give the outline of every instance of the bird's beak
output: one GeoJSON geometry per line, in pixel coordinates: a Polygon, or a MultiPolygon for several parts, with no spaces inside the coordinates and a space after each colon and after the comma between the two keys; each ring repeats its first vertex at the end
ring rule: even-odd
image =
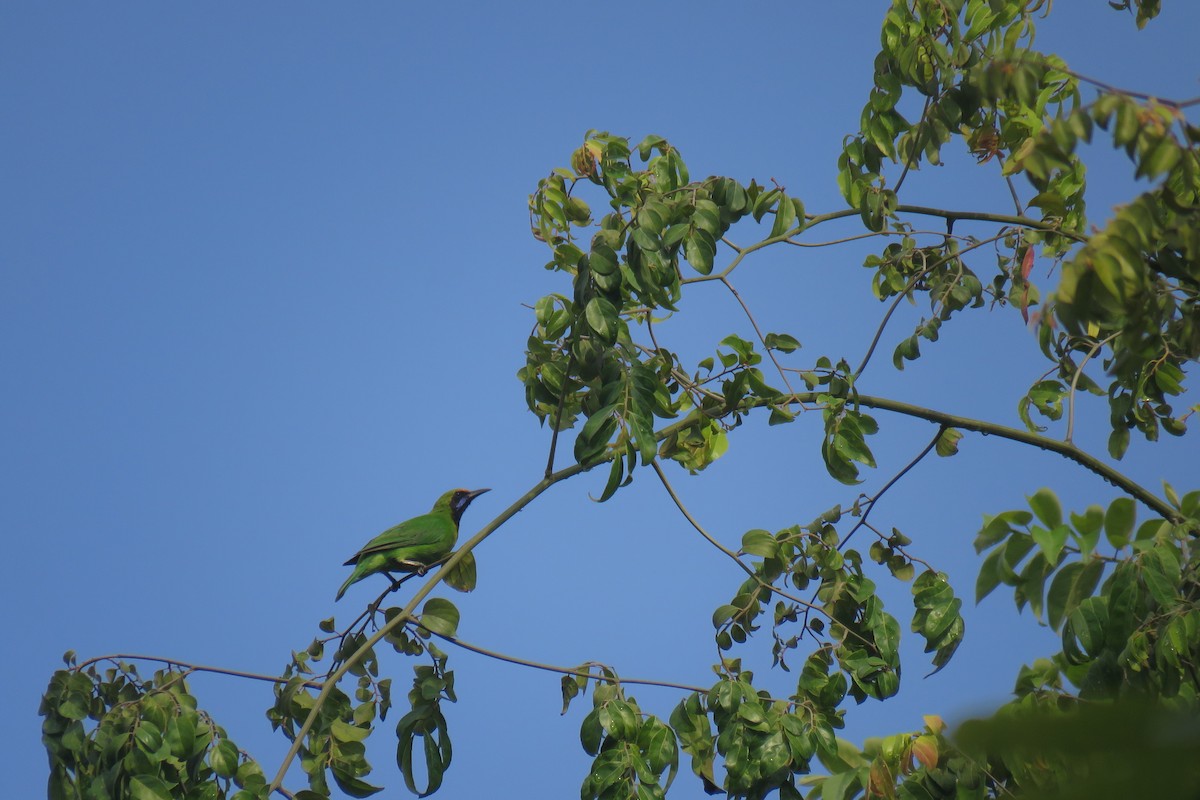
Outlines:
{"type": "Polygon", "coordinates": [[[482,494],[492,490],[489,488],[483,488],[469,492],[468,497],[471,501],[472,500],[482,494]]]}

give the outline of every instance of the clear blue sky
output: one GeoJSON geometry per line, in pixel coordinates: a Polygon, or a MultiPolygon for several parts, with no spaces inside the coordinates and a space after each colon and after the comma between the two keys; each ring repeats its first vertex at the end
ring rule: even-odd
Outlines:
{"type": "MultiPolygon", "coordinates": [[[[842,136],[857,129],[885,3],[643,4],[16,4],[0,11],[0,185],[1,510],[7,687],[1,725],[12,797],[39,796],[47,773],[39,739],[38,697],[63,651],[144,653],[265,673],[277,673],[332,612],[348,620],[374,593],[368,582],[333,605],[345,558],[382,528],[420,512],[450,486],[493,487],[466,515],[468,534],[538,480],[548,444],[516,382],[534,299],[567,286],[542,268],[547,253],[528,235],[526,196],[594,127],[633,137],[664,134],[683,150],[693,173],[782,182],[812,210],[836,209],[835,158],[842,136]]],[[[530,659],[566,665],[603,660],[625,676],[710,683],[711,611],[734,593],[741,575],[686,527],[648,471],[608,505],[592,504],[604,476],[587,476],[555,488],[479,548],[479,590],[458,596],[463,639],[530,659]]],[[[1051,457],[992,440],[966,439],[959,458],[926,462],[876,510],[875,521],[904,529],[919,554],[952,574],[967,605],[968,638],[951,666],[931,680],[919,647],[909,647],[901,699],[850,710],[850,738],[919,728],[925,712],[957,719],[1004,699],[1020,664],[1054,647],[1001,593],[974,608],[972,539],[982,514],[1019,506],[1039,486],[1054,485],[1074,508],[1111,498],[1109,487],[1051,457]]],[[[577,740],[583,703],[560,719],[558,678],[452,650],[460,703],[448,710],[456,757],[440,796],[573,797],[589,763],[577,740]]],[[[699,479],[670,470],[686,501],[715,534],[733,545],[748,528],[783,528],[855,496],[822,473],[815,420],[769,430],[760,418],[736,432],[730,454],[699,479]]],[[[954,323],[922,362],[896,374],[885,356],[921,313],[912,308],[896,323],[867,390],[1014,424],[1016,399],[1041,370],[1032,339],[1011,311],[954,323]]],[[[868,296],[857,250],[769,254],[737,273],[737,285],[768,328],[794,333],[805,345],[800,358],[860,356],[881,310],[868,296]]],[[[1123,86],[1180,98],[1198,94],[1200,5],[1174,1],[1145,33],[1103,3],[1060,3],[1039,38],[1078,70],[1123,86]]],[[[222,677],[196,677],[192,688],[234,738],[273,772],[287,743],[268,728],[269,688],[222,677]]],[[[669,345],[695,359],[747,324],[729,295],[708,289],[687,301],[669,345]]],[[[910,179],[911,198],[1001,211],[1004,201],[963,158],[910,179]]],[[[1130,449],[1126,467],[1148,485],[1194,480],[1195,444],[1186,440],[1130,449]]],[[[862,488],[871,493],[922,446],[929,428],[880,416],[879,471],[862,488]]],[[[1124,159],[1104,153],[1090,210],[1099,221],[1126,191],[1124,159]]],[[[375,737],[375,779],[402,795],[388,724],[375,737]]],[[[665,716],[679,696],[663,689],[634,690],[643,707],[665,716]]],[[[411,667],[396,657],[384,663],[405,688],[411,667]]],[[[672,796],[704,796],[687,773],[672,796]]],[[[907,631],[906,589],[890,605],[907,631]]],[[[795,677],[763,678],[786,691],[795,677]]]]}

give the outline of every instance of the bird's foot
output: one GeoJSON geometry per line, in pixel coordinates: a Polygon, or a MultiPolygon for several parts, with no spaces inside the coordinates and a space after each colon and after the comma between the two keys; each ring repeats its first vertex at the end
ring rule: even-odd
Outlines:
{"type": "Polygon", "coordinates": [[[413,570],[417,576],[422,577],[427,573],[427,568],[425,564],[417,561],[407,560],[399,561],[400,564],[413,570]]]}

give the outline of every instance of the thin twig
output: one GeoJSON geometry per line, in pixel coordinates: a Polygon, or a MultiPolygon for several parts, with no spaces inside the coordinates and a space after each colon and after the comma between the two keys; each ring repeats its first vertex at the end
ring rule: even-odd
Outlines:
{"type": "Polygon", "coordinates": [[[962,236],[947,236],[942,231],[924,230],[883,230],[879,231],[873,231],[821,242],[805,242],[788,240],[784,243],[797,247],[806,248],[817,248],[838,245],[869,238],[896,236],[936,236],[945,239],[956,239],[963,242],[970,241],[970,237],[962,236]]]}
{"type": "MultiPolygon", "coordinates": [[[[195,672],[205,672],[268,682],[273,683],[288,683],[289,678],[218,667],[193,664],[177,659],[138,654],[110,654],[89,659],[71,668],[75,671],[79,671],[93,664],[103,661],[131,660],[160,662],[172,666],[182,667],[195,672]]],[[[313,688],[322,688],[323,684],[316,681],[305,681],[303,685],[313,688]]]]}
{"type": "Polygon", "coordinates": [[[882,488],[866,501],[866,506],[861,517],[849,532],[839,542],[837,549],[841,550],[855,533],[862,527],[867,525],[868,518],[878,500],[894,485],[900,480],[933,450],[945,431],[947,426],[942,425],[930,441],[911,461],[889,480],[882,488]]]}
{"type": "Polygon", "coordinates": [[[822,614],[832,619],[825,610],[809,601],[805,601],[786,592],[765,581],[734,552],[723,545],[704,528],[689,511],[678,496],[658,461],[654,460],[651,464],[667,492],[679,510],[696,531],[711,544],[731,559],[752,579],[762,587],[786,599],[822,614]]]}
{"type": "Polygon", "coordinates": [[[549,477],[553,472],[557,444],[560,428],[562,415],[565,405],[567,382],[571,381],[575,358],[574,349],[572,348],[569,356],[566,370],[563,378],[564,383],[555,415],[552,421],[552,437],[544,477],[549,477]]]}
{"type": "Polygon", "coordinates": [[[1103,346],[1113,340],[1120,332],[1116,332],[1102,340],[1096,341],[1081,361],[1072,377],[1068,398],[1068,411],[1066,431],[1064,439],[1067,443],[1072,443],[1075,415],[1075,405],[1078,381],[1087,362],[1096,355],[1103,346]]]}
{"type": "MultiPolygon", "coordinates": [[[[957,415],[888,398],[857,394],[853,398],[857,404],[926,420],[947,427],[959,428],[1032,446],[1054,453],[1074,462],[1121,490],[1159,515],[1176,525],[1186,521],[1180,512],[1132,479],[1071,443],[1023,430],[981,420],[957,415]]],[[[755,399],[752,404],[759,407],[778,403],[782,401],[804,403],[818,402],[822,392],[807,392],[794,395],[790,398],[755,399]]]]}
{"type": "Polygon", "coordinates": [[[775,355],[773,349],[767,345],[765,338],[753,314],[736,289],[728,279],[724,277],[720,280],[732,294],[740,305],[750,322],[761,344],[773,363],[789,392],[795,393],[783,369],[775,355]]]}
{"type": "Polygon", "coordinates": [[[912,152],[909,153],[901,173],[893,190],[897,196],[910,170],[912,163],[914,163],[919,155],[921,146],[921,140],[925,132],[924,125],[932,99],[928,94],[925,98],[923,107],[920,118],[917,124],[918,132],[913,141],[912,152]]]}
{"type": "MultiPolygon", "coordinates": [[[[892,316],[903,299],[907,298],[917,283],[932,271],[953,259],[957,259],[970,252],[985,245],[1002,239],[1006,235],[1002,233],[988,239],[980,240],[962,249],[941,258],[925,267],[912,278],[891,304],[877,328],[870,344],[859,366],[852,375],[855,380],[860,376],[870,360],[892,316]]],[[[952,224],[952,220],[948,220],[948,224],[952,224]]]]}
{"type": "MultiPolygon", "coordinates": [[[[442,640],[469,651],[503,662],[559,674],[582,676],[617,684],[631,684],[662,687],[708,694],[708,688],[666,681],[634,678],[611,678],[602,674],[596,675],[585,669],[564,667],[525,659],[491,650],[462,640],[454,636],[449,636],[433,631],[427,631],[442,640]]],[[[596,666],[606,666],[597,662],[596,666]]],[[[429,630],[422,627],[423,631],[429,630]]]]}

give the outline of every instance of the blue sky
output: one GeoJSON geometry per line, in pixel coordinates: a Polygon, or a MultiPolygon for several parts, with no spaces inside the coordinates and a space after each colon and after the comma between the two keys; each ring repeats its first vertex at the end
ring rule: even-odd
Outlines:
{"type": "MultiPolygon", "coordinates": [[[[634,138],[661,133],[682,149],[693,174],[780,181],[813,212],[839,208],[834,166],[841,137],[857,129],[885,4],[652,4],[140,4],[9,4],[0,15],[0,100],[6,110],[0,201],[0,391],[3,395],[0,522],[11,556],[0,563],[9,655],[3,728],[13,796],[37,796],[46,780],[36,701],[61,654],[144,653],[273,674],[330,613],[348,619],[374,594],[367,582],[333,605],[345,558],[381,529],[422,511],[450,486],[491,487],[463,521],[468,535],[539,479],[548,444],[516,382],[535,299],[568,286],[542,267],[548,253],[528,235],[526,196],[594,127],[634,138]]],[[[604,476],[585,476],[554,488],[479,548],[480,588],[458,596],[463,639],[526,658],[565,665],[602,660],[626,676],[710,683],[711,611],[734,593],[741,575],[685,525],[649,471],[607,505],[592,504],[604,476]]],[[[467,797],[518,781],[528,797],[574,796],[588,763],[576,736],[586,699],[562,719],[557,678],[452,650],[460,703],[448,710],[456,757],[441,796],[467,797]]],[[[1110,488],[1049,455],[970,437],[957,458],[925,462],[881,504],[872,520],[897,527],[971,599],[976,565],[970,543],[984,513],[1017,507],[1038,487],[1051,484],[1073,508],[1111,498],[1110,488]]],[[[744,530],[802,523],[855,494],[824,476],[816,420],[774,429],[755,419],[734,433],[730,454],[698,479],[670,470],[683,499],[721,540],[735,545],[744,530]]],[[[886,357],[921,315],[916,307],[894,323],[865,390],[1016,425],[1015,401],[1042,369],[1033,340],[1012,311],[953,322],[923,360],[896,374],[886,357]]],[[[919,728],[925,712],[957,719],[1004,699],[1020,664],[1053,649],[1053,641],[999,593],[977,608],[967,602],[968,638],[949,668],[928,681],[919,646],[908,649],[902,697],[850,710],[850,738],[919,728]]],[[[882,310],[869,296],[859,249],[767,253],[735,273],[736,284],[767,328],[794,333],[805,345],[797,360],[861,355],[882,310]]],[[[1144,33],[1103,4],[1060,3],[1038,36],[1080,72],[1177,99],[1198,94],[1200,6],[1173,2],[1144,33]]],[[[223,677],[196,677],[192,688],[236,740],[273,773],[287,744],[265,722],[270,690],[223,677]]],[[[1004,188],[960,154],[908,181],[909,201],[1005,210],[1004,188]]],[[[672,349],[698,360],[728,333],[749,334],[736,303],[709,285],[666,327],[672,349]]],[[[1164,477],[1189,489],[1196,448],[1187,439],[1131,448],[1124,467],[1152,488],[1164,477]]],[[[871,493],[925,444],[929,427],[880,415],[879,470],[862,488],[871,493]]],[[[1125,159],[1098,150],[1090,212],[1098,222],[1129,190],[1125,159]]],[[[372,753],[376,780],[402,793],[385,724],[372,753]]],[[[634,690],[644,708],[666,716],[679,695],[664,689],[634,690]]],[[[686,773],[672,796],[704,796],[686,773]]],[[[906,587],[890,603],[907,631],[906,587]]],[[[402,687],[411,668],[397,657],[387,662],[402,687]]],[[[1103,435],[1081,433],[1080,442],[1102,453],[1103,435]]],[[[762,677],[785,690],[794,677],[762,677]]]]}

